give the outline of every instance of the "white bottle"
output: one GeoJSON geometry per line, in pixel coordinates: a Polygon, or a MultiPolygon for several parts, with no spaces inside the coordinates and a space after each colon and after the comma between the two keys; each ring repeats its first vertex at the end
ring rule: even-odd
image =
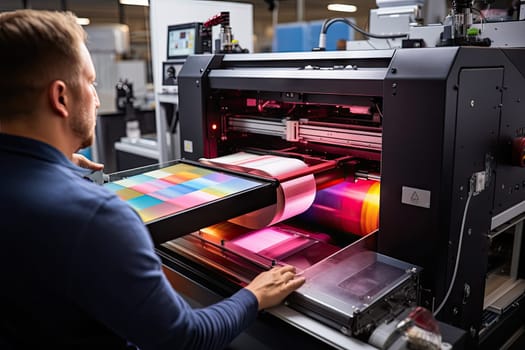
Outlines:
{"type": "Polygon", "coordinates": [[[126,122],[126,135],[129,140],[133,143],[137,142],[140,138],[141,134],[140,128],[138,120],[130,120],[126,122]]]}

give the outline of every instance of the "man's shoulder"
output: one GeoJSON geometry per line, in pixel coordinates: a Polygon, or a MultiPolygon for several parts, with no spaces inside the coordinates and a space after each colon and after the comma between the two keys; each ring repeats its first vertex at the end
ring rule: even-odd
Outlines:
{"type": "Polygon", "coordinates": [[[109,200],[118,198],[115,194],[111,192],[103,186],[95,183],[82,173],[74,169],[61,166],[58,166],[58,169],[51,170],[53,178],[49,180],[53,183],[48,184],[57,189],[61,188],[62,191],[64,191],[63,195],[72,197],[73,198],[87,200],[95,202],[104,202],[109,200]]]}
{"type": "Polygon", "coordinates": [[[50,204],[60,208],[60,215],[65,218],[70,218],[79,222],[89,222],[95,216],[100,216],[100,212],[113,212],[120,215],[128,216],[133,214],[128,205],[120,199],[117,195],[101,185],[95,183],[83,176],[83,174],[75,169],[54,164],[48,169],[44,169],[40,174],[41,177],[35,187],[35,191],[34,195],[47,198],[50,204]]]}

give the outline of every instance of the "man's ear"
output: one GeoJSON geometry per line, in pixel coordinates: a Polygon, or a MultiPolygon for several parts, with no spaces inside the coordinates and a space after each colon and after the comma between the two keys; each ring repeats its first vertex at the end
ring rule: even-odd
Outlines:
{"type": "Polygon", "coordinates": [[[67,87],[64,81],[60,80],[54,80],[49,86],[48,94],[49,96],[49,101],[51,109],[56,113],[63,117],[68,117],[69,114],[68,109],[68,102],[66,94],[67,87]]]}

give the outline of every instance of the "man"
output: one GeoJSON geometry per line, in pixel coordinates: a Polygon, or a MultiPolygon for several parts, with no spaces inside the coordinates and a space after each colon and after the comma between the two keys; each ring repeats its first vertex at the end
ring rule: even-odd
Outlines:
{"type": "Polygon", "coordinates": [[[91,144],[99,101],[94,87],[95,71],[85,44],[85,34],[72,14],[44,11],[22,10],[0,14],[0,165],[0,274],[2,281],[0,289],[0,348],[65,348],[118,349],[132,344],[142,349],[221,349],[255,320],[257,311],[280,303],[288,294],[304,283],[304,278],[297,277],[292,267],[275,268],[258,276],[248,285],[229,298],[207,308],[194,310],[172,289],[162,272],[160,260],[155,254],[148,232],[136,213],[114,195],[85,179],[83,169],[71,163],[75,151],[91,144]]]}

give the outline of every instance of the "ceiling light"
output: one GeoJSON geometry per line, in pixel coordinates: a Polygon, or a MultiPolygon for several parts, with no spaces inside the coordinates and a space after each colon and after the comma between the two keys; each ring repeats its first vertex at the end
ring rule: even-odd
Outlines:
{"type": "Polygon", "coordinates": [[[89,25],[90,23],[90,19],[88,18],[81,18],[77,17],[76,20],[78,24],[83,26],[84,25],[89,25]]]}
{"type": "Polygon", "coordinates": [[[357,7],[353,5],[339,4],[329,4],[327,7],[327,9],[331,11],[346,12],[355,12],[357,11],[357,7]]]}
{"type": "Polygon", "coordinates": [[[147,0],[119,0],[120,4],[125,5],[130,5],[145,6],[149,6],[149,1],[147,0]]]}

